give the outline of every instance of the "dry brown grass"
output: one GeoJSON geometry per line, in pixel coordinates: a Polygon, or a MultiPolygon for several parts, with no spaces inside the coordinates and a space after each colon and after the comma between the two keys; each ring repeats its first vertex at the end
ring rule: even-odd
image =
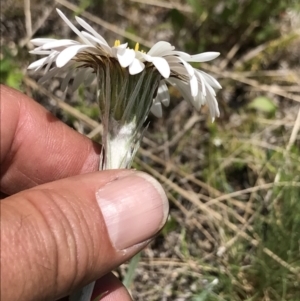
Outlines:
{"type": "MultiPolygon", "coordinates": [[[[300,196],[299,132],[300,124],[299,51],[300,47],[299,30],[291,26],[278,37],[253,47],[244,48],[257,25],[254,21],[240,40],[227,50],[216,63],[200,65],[206,70],[218,77],[224,88],[219,94],[221,117],[212,125],[205,109],[201,113],[194,113],[188,105],[180,100],[175,91],[171,91],[174,99],[162,120],[151,118],[151,124],[135,162],[135,167],[151,174],[163,184],[171,203],[170,218],[165,228],[142,254],[130,290],[136,300],[221,300],[300,300],[300,262],[299,249],[300,227],[300,206],[296,204],[300,196]],[[267,96],[277,105],[276,111],[271,114],[251,110],[246,106],[253,98],[260,95],[267,96]],[[213,288],[209,285],[216,277],[220,283],[213,288]]],[[[117,1],[114,9],[102,7],[102,16],[86,11],[80,14],[102,33],[112,41],[118,36],[139,43],[148,48],[156,39],[155,33],[148,27],[159,28],[160,39],[177,36],[170,29],[170,25],[166,22],[165,27],[160,27],[162,16],[167,15],[169,9],[175,8],[188,17],[193,12],[191,7],[179,1],[117,1]],[[127,27],[135,28],[128,32],[127,27]]],[[[26,74],[23,79],[23,90],[35,97],[65,121],[92,139],[99,139],[102,128],[98,121],[85,114],[80,108],[93,101],[91,94],[84,91],[63,101],[56,81],[46,87],[42,87],[26,74]],[[83,95],[88,99],[82,102],[83,95]]],[[[79,6],[66,0],[47,1],[42,14],[38,14],[41,9],[26,0],[24,7],[24,31],[15,34],[14,46],[19,45],[19,53],[30,47],[29,41],[32,35],[39,32],[50,33],[51,22],[57,21],[53,9],[56,4],[68,14],[81,11],[79,6]]],[[[128,264],[120,267],[121,278],[128,273],[128,264]]],[[[28,56],[22,55],[22,67],[28,65],[28,56]]],[[[284,18],[282,27],[286,28],[288,22],[284,18]]],[[[12,38],[4,35],[3,40],[12,38]]]]}

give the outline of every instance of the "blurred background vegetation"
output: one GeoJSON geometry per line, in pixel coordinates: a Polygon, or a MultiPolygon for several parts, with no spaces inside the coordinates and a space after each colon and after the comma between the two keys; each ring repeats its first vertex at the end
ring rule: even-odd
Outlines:
{"type": "Polygon", "coordinates": [[[112,44],[116,38],[133,44],[138,41],[146,51],[157,40],[167,40],[179,49],[191,53],[218,51],[222,54],[215,62],[194,65],[212,74],[221,82],[223,89],[218,95],[221,117],[211,124],[206,107],[198,114],[171,88],[172,101],[161,120],[149,116],[151,123],[134,166],[153,175],[163,184],[171,203],[170,217],[164,229],[136,261],[121,267],[117,272],[129,288],[135,300],[192,300],[196,301],[217,300],[300,301],[300,104],[300,2],[296,0],[170,0],[77,0],[48,0],[41,2],[36,0],[1,1],[1,48],[0,81],[33,97],[66,123],[92,139],[99,140],[101,132],[98,117],[98,109],[91,91],[82,87],[75,93],[59,91],[59,79],[41,86],[37,81],[40,75],[27,75],[26,68],[35,58],[27,54],[32,47],[29,41],[32,37],[74,38],[73,33],[64,25],[53,9],[58,6],[70,19],[79,14],[112,44]]]}

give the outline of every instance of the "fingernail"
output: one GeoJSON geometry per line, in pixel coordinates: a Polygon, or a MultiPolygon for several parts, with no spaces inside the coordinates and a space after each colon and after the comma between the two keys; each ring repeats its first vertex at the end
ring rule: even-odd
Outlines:
{"type": "Polygon", "coordinates": [[[110,239],[114,247],[118,250],[122,250],[140,243],[147,240],[157,233],[164,224],[168,215],[169,205],[166,195],[161,185],[153,177],[141,172],[135,172],[128,176],[120,178],[102,187],[96,194],[97,201],[105,221],[110,239]]]}

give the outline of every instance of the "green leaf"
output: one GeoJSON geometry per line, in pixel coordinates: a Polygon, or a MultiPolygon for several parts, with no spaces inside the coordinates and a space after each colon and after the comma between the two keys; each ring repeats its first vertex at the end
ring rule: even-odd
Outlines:
{"type": "Polygon", "coordinates": [[[195,14],[196,13],[198,15],[199,15],[203,12],[203,8],[199,0],[189,0],[187,1],[188,3],[192,8],[195,14]]]}
{"type": "Polygon", "coordinates": [[[164,236],[166,236],[171,232],[175,230],[178,226],[178,224],[176,220],[171,216],[170,216],[167,221],[161,232],[164,236]]]}
{"type": "Polygon", "coordinates": [[[131,259],[129,263],[127,271],[124,277],[123,284],[126,288],[129,288],[133,281],[136,273],[136,270],[138,266],[138,264],[141,258],[141,252],[139,252],[132,258],[131,259]]]}
{"type": "Polygon", "coordinates": [[[16,89],[19,89],[21,83],[23,78],[23,74],[14,63],[13,59],[8,58],[0,61],[0,82],[1,84],[5,84],[16,89]]]}
{"type": "Polygon", "coordinates": [[[171,18],[171,21],[173,25],[177,31],[183,28],[184,26],[185,21],[185,17],[181,12],[176,9],[172,9],[169,14],[171,18]]]}
{"type": "Polygon", "coordinates": [[[258,96],[260,97],[256,97],[248,106],[248,108],[253,109],[267,113],[273,113],[276,111],[277,107],[271,99],[264,96],[258,96]]]}

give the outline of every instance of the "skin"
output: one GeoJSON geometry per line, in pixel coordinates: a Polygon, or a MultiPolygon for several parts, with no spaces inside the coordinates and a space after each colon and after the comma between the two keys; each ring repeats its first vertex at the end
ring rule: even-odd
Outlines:
{"type": "Polygon", "coordinates": [[[1,85],[1,125],[0,129],[1,139],[0,157],[1,163],[0,185],[3,198],[1,202],[1,300],[13,301],[20,300],[67,300],[66,296],[75,289],[97,279],[93,297],[101,296],[101,300],[131,300],[130,295],[120,282],[110,271],[129,259],[144,247],[146,243],[138,244],[123,251],[116,250],[110,241],[104,219],[95,199],[95,191],[114,181],[127,177],[135,183],[135,172],[131,170],[98,171],[101,146],[84,137],[61,122],[33,100],[21,93],[1,85]]]}

